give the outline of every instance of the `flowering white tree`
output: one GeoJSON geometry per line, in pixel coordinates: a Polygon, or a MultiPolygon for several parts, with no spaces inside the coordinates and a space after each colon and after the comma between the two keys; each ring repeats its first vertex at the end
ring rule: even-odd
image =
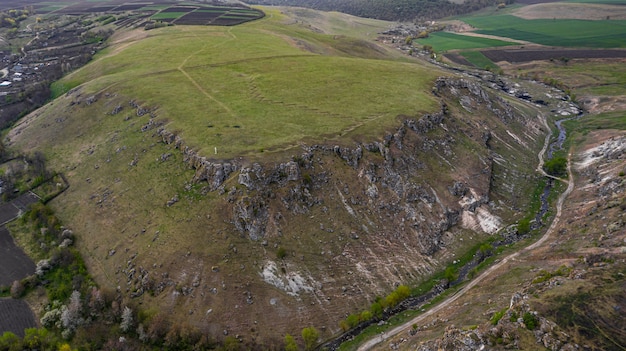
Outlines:
{"type": "Polygon", "coordinates": [[[122,331],[125,332],[130,332],[133,327],[133,322],[134,324],[132,310],[127,306],[123,309],[122,316],[122,320],[120,326],[122,331]]]}
{"type": "Polygon", "coordinates": [[[80,292],[75,290],[72,294],[69,301],[68,305],[62,307],[61,312],[61,323],[64,330],[62,334],[67,339],[76,329],[79,326],[84,322],[81,317],[82,307],[81,296],[80,292]]]}

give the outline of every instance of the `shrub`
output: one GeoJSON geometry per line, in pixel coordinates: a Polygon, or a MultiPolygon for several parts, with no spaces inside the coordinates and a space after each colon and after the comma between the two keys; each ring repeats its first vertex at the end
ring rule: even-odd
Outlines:
{"type": "Polygon", "coordinates": [[[447,267],[444,273],[444,278],[449,282],[451,282],[457,279],[458,275],[458,273],[456,267],[450,266],[448,267],[447,267]]]}
{"type": "Polygon", "coordinates": [[[517,227],[517,232],[522,235],[528,233],[530,230],[530,219],[526,218],[525,218],[521,220],[520,220],[517,227]]]}
{"type": "Polygon", "coordinates": [[[373,315],[371,311],[367,310],[363,311],[362,311],[360,315],[360,321],[367,321],[371,319],[373,315]]]}
{"type": "Polygon", "coordinates": [[[530,312],[526,312],[523,316],[523,322],[527,329],[532,330],[536,329],[538,325],[538,321],[536,316],[530,312]]]}
{"type": "Polygon", "coordinates": [[[15,299],[20,298],[23,294],[25,290],[24,286],[20,281],[16,280],[12,283],[10,290],[11,297],[15,299]]]}
{"type": "Polygon", "coordinates": [[[283,259],[287,256],[287,252],[285,248],[283,247],[279,247],[277,253],[277,258],[282,260],[283,259]]]}
{"type": "Polygon", "coordinates": [[[506,312],[507,309],[505,307],[505,309],[495,312],[491,319],[490,318],[490,323],[495,326],[496,325],[498,324],[499,320],[503,317],[506,312]]]}
{"type": "Polygon", "coordinates": [[[359,322],[359,315],[357,314],[350,314],[346,319],[346,321],[349,327],[352,328],[357,326],[359,322]]]}
{"type": "Polygon", "coordinates": [[[319,332],[313,327],[307,327],[302,330],[302,337],[304,341],[305,346],[305,350],[313,350],[316,344],[319,337],[319,332]]]}
{"type": "Polygon", "coordinates": [[[284,340],[285,348],[284,346],[285,351],[298,351],[298,347],[294,338],[290,334],[286,334],[284,340]]]}

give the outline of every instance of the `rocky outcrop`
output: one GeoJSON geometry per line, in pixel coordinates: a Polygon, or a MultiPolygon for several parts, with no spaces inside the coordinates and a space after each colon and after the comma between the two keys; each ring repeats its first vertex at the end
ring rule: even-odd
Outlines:
{"type": "MultiPolygon", "coordinates": [[[[569,341],[570,337],[561,331],[555,323],[540,315],[535,311],[531,310],[527,302],[528,298],[526,294],[517,292],[512,296],[509,308],[504,311],[496,312],[498,317],[492,317],[491,323],[485,323],[471,330],[466,330],[458,328],[453,325],[448,326],[441,338],[423,343],[418,347],[416,351],[463,351],[486,350],[494,347],[508,349],[519,349],[521,334],[530,332],[535,338],[537,347],[557,351],[579,350],[580,346],[569,341]]],[[[418,327],[415,334],[419,334],[420,328],[418,327]]]]}
{"type": "MultiPolygon", "coordinates": [[[[401,221],[400,226],[392,225],[389,235],[399,238],[412,238],[413,244],[422,254],[431,255],[441,248],[442,235],[459,223],[462,211],[475,212],[478,207],[489,204],[489,185],[492,170],[489,158],[480,161],[487,166],[476,182],[484,182],[486,191],[474,193],[464,205],[454,198],[464,198],[469,188],[468,184],[456,180],[444,187],[449,193],[438,193],[429,179],[420,179],[420,173],[430,172],[427,162],[428,158],[439,157],[445,162],[456,157],[455,152],[459,138],[468,137],[457,130],[450,130],[446,123],[455,124],[455,117],[451,116],[444,98],[439,112],[424,115],[420,118],[407,118],[394,132],[388,133],[381,140],[355,144],[353,147],[320,145],[303,146],[303,153],[284,163],[244,165],[240,160],[213,160],[201,155],[186,144],[181,137],[165,129],[162,122],[151,119],[141,130],[152,130],[161,141],[181,151],[185,163],[195,170],[193,182],[207,184],[210,191],[222,190],[227,182],[244,187],[229,190],[228,200],[232,205],[232,223],[239,232],[253,240],[264,238],[268,232],[277,233],[282,232],[280,221],[273,220],[273,213],[284,211],[296,215],[308,214],[313,206],[335,201],[327,196],[338,180],[322,168],[325,161],[337,157],[354,170],[357,181],[345,186],[340,193],[344,206],[352,216],[359,217],[353,208],[367,209],[392,222],[401,221]]],[[[505,123],[511,123],[516,117],[505,101],[488,93],[477,83],[462,79],[440,78],[433,89],[435,95],[457,99],[466,108],[483,105],[505,123]]],[[[479,134],[471,134],[472,141],[487,149],[492,135],[488,129],[479,134]]],[[[383,219],[373,226],[386,226],[387,220],[383,219]]],[[[133,102],[133,108],[148,110],[133,102]]]]}
{"type": "Polygon", "coordinates": [[[479,107],[488,109],[494,113],[502,122],[509,123],[516,119],[512,106],[499,96],[488,94],[486,90],[479,83],[464,79],[457,79],[439,78],[436,82],[433,92],[436,95],[441,96],[445,94],[451,94],[459,99],[462,106],[470,112],[476,111],[479,107]]]}

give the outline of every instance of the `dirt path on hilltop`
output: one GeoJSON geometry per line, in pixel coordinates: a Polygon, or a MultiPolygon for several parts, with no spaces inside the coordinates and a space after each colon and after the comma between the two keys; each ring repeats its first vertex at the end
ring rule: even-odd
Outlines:
{"type": "MultiPolygon", "coordinates": [[[[412,325],[420,323],[425,319],[449,306],[475,286],[495,273],[494,273],[512,260],[516,259],[521,253],[531,251],[545,243],[556,229],[561,217],[563,204],[565,200],[574,189],[574,181],[571,169],[571,153],[568,156],[568,181],[557,178],[556,179],[568,183],[567,189],[559,196],[556,206],[556,214],[550,226],[542,237],[538,241],[519,251],[511,254],[489,268],[471,281],[465,286],[454,294],[436,306],[430,309],[423,314],[418,316],[407,322],[369,340],[359,346],[358,351],[364,351],[369,350],[376,345],[412,327],[412,325]]],[[[548,127],[548,134],[544,142],[544,146],[538,155],[539,163],[537,170],[544,176],[549,176],[543,170],[544,155],[548,147],[550,139],[550,130],[548,127]]],[[[545,125],[548,126],[545,117],[542,117],[545,125]]]]}

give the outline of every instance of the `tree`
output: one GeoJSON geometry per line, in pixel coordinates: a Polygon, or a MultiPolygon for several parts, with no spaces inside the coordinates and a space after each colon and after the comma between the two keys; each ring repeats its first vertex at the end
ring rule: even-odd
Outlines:
{"type": "Polygon", "coordinates": [[[302,330],[302,337],[304,341],[305,346],[305,350],[313,350],[317,343],[317,341],[319,337],[319,332],[313,327],[307,327],[302,330]]]}
{"type": "Polygon", "coordinates": [[[132,330],[134,323],[132,310],[127,306],[126,306],[123,311],[121,319],[122,319],[120,326],[121,330],[124,332],[128,332],[132,330]]]}
{"type": "Polygon", "coordinates": [[[552,159],[545,162],[544,166],[544,170],[549,174],[556,177],[562,177],[567,175],[567,159],[562,157],[556,157],[552,159]]]}
{"type": "Polygon", "coordinates": [[[284,340],[285,348],[284,346],[285,351],[298,351],[298,347],[294,338],[294,337],[289,334],[286,334],[284,340]]]}
{"type": "Polygon", "coordinates": [[[70,301],[67,306],[62,306],[61,318],[62,326],[64,329],[64,337],[68,337],[73,334],[77,327],[82,324],[81,314],[82,306],[81,300],[81,296],[80,292],[75,290],[71,293],[70,301]]]}
{"type": "Polygon", "coordinates": [[[370,310],[371,314],[377,318],[381,318],[382,317],[383,309],[382,305],[378,302],[375,302],[371,305],[370,310]]]}

